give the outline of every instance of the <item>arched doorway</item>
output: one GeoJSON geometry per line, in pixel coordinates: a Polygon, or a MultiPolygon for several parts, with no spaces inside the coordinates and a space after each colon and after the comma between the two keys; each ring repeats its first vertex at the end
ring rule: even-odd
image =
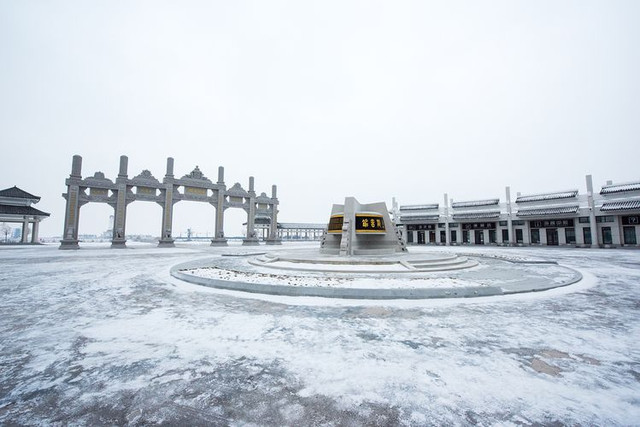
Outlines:
{"type": "Polygon", "coordinates": [[[130,203],[127,207],[127,222],[126,235],[128,241],[140,242],[157,243],[160,237],[162,217],[162,207],[154,202],[141,201],[137,203],[130,203]]]}
{"type": "Polygon", "coordinates": [[[89,242],[111,242],[113,235],[114,209],[110,206],[106,204],[89,202],[80,207],[78,217],[79,221],[78,225],[79,233],[78,237],[80,241],[89,242]]]}
{"type": "Polygon", "coordinates": [[[175,204],[173,210],[173,235],[175,240],[182,241],[201,241],[209,243],[214,236],[215,224],[215,207],[208,203],[182,201],[175,204]]]}

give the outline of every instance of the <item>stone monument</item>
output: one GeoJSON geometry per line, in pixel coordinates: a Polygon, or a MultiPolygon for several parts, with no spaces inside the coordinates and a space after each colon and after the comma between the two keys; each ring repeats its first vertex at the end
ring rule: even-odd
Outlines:
{"type": "Polygon", "coordinates": [[[361,204],[353,197],[347,197],[343,205],[337,204],[333,205],[327,231],[322,241],[320,253],[344,256],[363,255],[379,255],[408,252],[404,242],[397,228],[390,218],[386,203],[382,202],[367,204],[361,204]]]}

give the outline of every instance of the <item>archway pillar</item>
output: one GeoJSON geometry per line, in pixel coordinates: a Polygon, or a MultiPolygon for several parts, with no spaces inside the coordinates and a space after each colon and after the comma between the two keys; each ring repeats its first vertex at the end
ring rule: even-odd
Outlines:
{"type": "Polygon", "coordinates": [[[271,210],[271,214],[269,230],[269,235],[266,240],[266,244],[271,245],[281,245],[282,243],[281,239],[278,232],[277,223],[278,204],[277,197],[277,186],[272,184],[272,193],[271,200],[272,198],[271,210]]]}
{"type": "Polygon", "coordinates": [[[255,229],[256,195],[254,188],[254,177],[250,176],[249,179],[249,188],[248,192],[250,197],[248,198],[247,221],[247,226],[246,237],[241,244],[244,246],[252,246],[259,245],[259,241],[255,229]]]}
{"type": "Polygon", "coordinates": [[[82,179],[81,173],[82,163],[82,157],[74,154],[72,164],[72,170],[69,177],[66,181],[67,189],[67,193],[64,195],[66,199],[65,219],[63,233],[63,238],[60,242],[59,249],[79,249],[78,240],[79,208],[80,209],[79,199],[80,195],[80,189],[79,184],[82,179]]]}
{"type": "Polygon", "coordinates": [[[120,167],[118,177],[116,180],[117,188],[117,194],[114,219],[113,235],[111,245],[112,248],[126,248],[126,211],[127,205],[126,201],[127,191],[127,177],[128,160],[127,156],[120,156],[120,167]]]}
{"type": "Polygon", "coordinates": [[[217,183],[219,187],[217,192],[216,209],[215,232],[214,239],[211,240],[211,246],[228,246],[227,240],[224,235],[224,213],[225,209],[224,205],[225,199],[225,193],[226,187],[224,183],[224,169],[221,165],[218,169],[218,181],[217,183]]]}
{"type": "Polygon", "coordinates": [[[172,229],[173,207],[174,203],[173,199],[174,185],[174,177],[173,173],[174,159],[170,157],[167,160],[166,173],[163,182],[165,185],[165,199],[163,205],[162,224],[161,237],[158,244],[158,247],[175,247],[174,240],[172,236],[172,229]]]}

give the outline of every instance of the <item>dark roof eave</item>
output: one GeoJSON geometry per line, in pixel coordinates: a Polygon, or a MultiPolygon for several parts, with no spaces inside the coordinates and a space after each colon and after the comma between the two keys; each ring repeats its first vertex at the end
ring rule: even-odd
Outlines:
{"type": "Polygon", "coordinates": [[[27,192],[15,186],[0,191],[0,197],[28,199],[40,200],[40,197],[27,192]]]}

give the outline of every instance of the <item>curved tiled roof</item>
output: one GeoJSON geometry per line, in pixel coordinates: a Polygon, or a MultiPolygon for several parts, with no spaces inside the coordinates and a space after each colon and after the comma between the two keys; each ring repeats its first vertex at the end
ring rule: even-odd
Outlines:
{"type": "Polygon", "coordinates": [[[526,209],[519,209],[516,215],[520,217],[537,216],[557,215],[568,214],[576,214],[580,206],[576,205],[575,206],[559,207],[544,208],[526,209]]]}
{"type": "Polygon", "coordinates": [[[40,200],[40,197],[29,193],[15,186],[0,191],[0,197],[16,198],[27,199],[35,199],[40,200]]]}
{"type": "Polygon", "coordinates": [[[439,218],[439,214],[426,214],[414,213],[412,214],[401,214],[400,216],[400,220],[404,222],[405,221],[427,220],[436,220],[436,222],[439,218]]]}
{"type": "Polygon", "coordinates": [[[483,212],[470,212],[454,214],[453,217],[454,220],[483,219],[492,219],[497,218],[501,215],[499,211],[487,211],[483,212]]]}
{"type": "Polygon", "coordinates": [[[627,201],[622,201],[616,202],[604,203],[600,209],[601,211],[605,212],[609,211],[632,210],[640,210],[640,200],[629,200],[627,201]]]}
{"type": "Polygon", "coordinates": [[[455,208],[477,207],[484,206],[490,206],[499,204],[499,199],[489,199],[485,200],[469,201],[460,202],[456,202],[452,203],[452,207],[455,208]]]}
{"type": "Polygon", "coordinates": [[[522,203],[542,201],[572,198],[577,196],[579,190],[572,190],[566,191],[559,192],[530,195],[520,196],[516,199],[515,203],[522,203]]]}
{"type": "Polygon", "coordinates": [[[16,215],[37,216],[50,216],[50,214],[39,210],[34,208],[30,206],[24,206],[4,205],[0,205],[0,214],[16,215]]]}
{"type": "Polygon", "coordinates": [[[435,203],[435,204],[411,205],[408,205],[400,206],[400,211],[419,210],[430,210],[437,209],[439,208],[439,204],[435,203]]]}
{"type": "Polygon", "coordinates": [[[620,184],[612,185],[607,185],[602,187],[600,194],[609,194],[622,192],[633,191],[640,191],[640,182],[635,182],[633,183],[620,184]]]}

